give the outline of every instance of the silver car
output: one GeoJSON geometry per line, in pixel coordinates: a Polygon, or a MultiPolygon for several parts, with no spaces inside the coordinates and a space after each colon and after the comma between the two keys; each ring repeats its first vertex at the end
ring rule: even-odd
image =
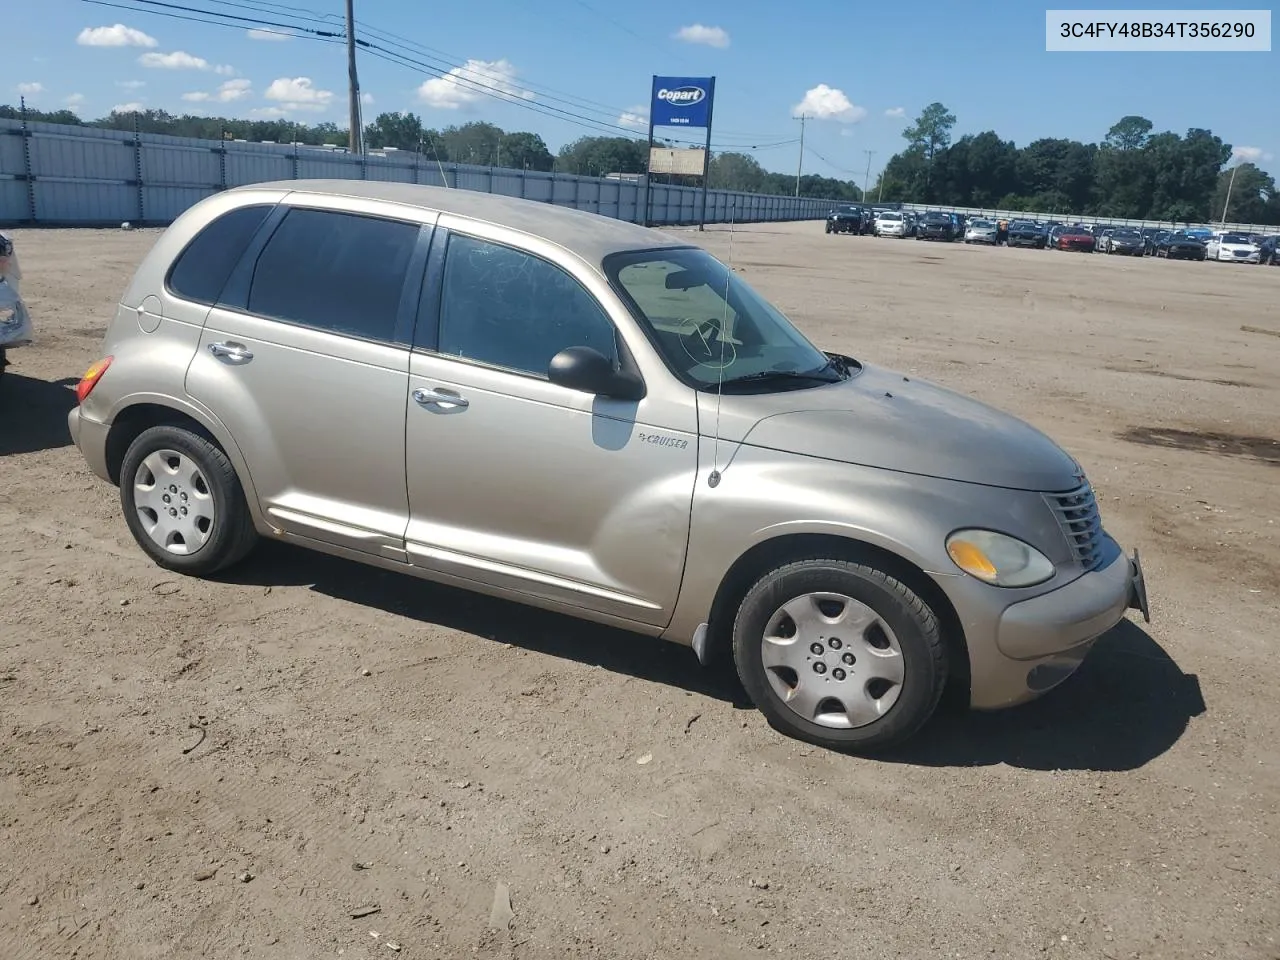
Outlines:
{"type": "Polygon", "coordinates": [[[128,286],[68,425],[93,473],[119,486],[124,517],[139,546],[166,569],[206,575],[242,560],[262,536],[689,645],[702,662],[730,652],[746,690],[772,723],[789,734],[831,747],[867,751],[903,741],[928,721],[948,683],[962,686],[976,709],[1016,705],[1056,686],[1076,669],[1097,637],[1147,600],[1140,566],[1103,531],[1094,494],[1075,460],[1029,425],[951,391],[816,347],[726,265],[684,239],[583,212],[473,192],[360,181],[301,181],[233,189],[196,204],[162,234],[128,286]]]}

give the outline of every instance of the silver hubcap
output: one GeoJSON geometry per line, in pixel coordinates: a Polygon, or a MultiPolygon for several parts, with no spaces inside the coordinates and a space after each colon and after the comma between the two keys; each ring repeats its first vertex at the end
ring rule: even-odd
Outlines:
{"type": "Polygon", "coordinates": [[[904,679],[904,659],[899,642],[889,625],[864,603],[837,593],[809,593],[788,601],[773,614],[765,628],[762,643],[762,660],[771,688],[789,708],[804,719],[826,727],[847,729],[865,726],[884,716],[899,699],[904,679]]]}
{"type": "Polygon", "coordinates": [[[152,540],[165,551],[177,555],[190,555],[202,548],[214,530],[215,505],[207,483],[199,468],[188,456],[173,450],[164,449],[152,452],[142,462],[135,473],[133,490],[135,509],[145,531],[152,540]]]}

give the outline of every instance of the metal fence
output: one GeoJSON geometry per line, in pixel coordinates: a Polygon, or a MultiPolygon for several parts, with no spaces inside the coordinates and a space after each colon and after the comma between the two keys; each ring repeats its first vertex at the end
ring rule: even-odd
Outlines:
{"type": "MultiPolygon", "coordinates": [[[[94,225],[167,224],[199,200],[230,187],[275,180],[326,178],[406,182],[490,192],[580,209],[637,223],[644,219],[644,185],[630,180],[446,163],[408,151],[387,151],[382,155],[354,156],[342,151],[304,145],[205,140],[116,130],[0,119],[0,224],[94,225]]],[[[707,223],[811,220],[824,218],[833,204],[827,200],[709,190],[705,215],[707,223]]],[[[661,225],[697,224],[701,213],[702,189],[656,183],[651,185],[649,222],[661,225]]]]}

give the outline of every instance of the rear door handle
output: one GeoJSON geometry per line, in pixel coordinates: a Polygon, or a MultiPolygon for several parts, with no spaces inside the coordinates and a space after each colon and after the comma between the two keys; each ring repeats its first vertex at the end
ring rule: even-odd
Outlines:
{"type": "Polygon", "coordinates": [[[439,404],[463,408],[469,407],[469,401],[457,394],[447,391],[432,389],[416,388],[412,393],[413,400],[422,405],[439,404]]]}
{"type": "Polygon", "coordinates": [[[214,356],[238,363],[248,362],[253,359],[253,353],[240,344],[228,342],[213,342],[208,345],[209,350],[214,356]]]}

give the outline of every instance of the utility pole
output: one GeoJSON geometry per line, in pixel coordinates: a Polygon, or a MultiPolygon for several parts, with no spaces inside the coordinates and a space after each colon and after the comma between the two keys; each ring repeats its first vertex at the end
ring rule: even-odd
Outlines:
{"type": "Polygon", "coordinates": [[[1238,162],[1232,167],[1232,171],[1229,183],[1221,220],[1221,226],[1225,229],[1225,225],[1236,172],[1239,166],[1238,162]]]}
{"type": "Polygon", "coordinates": [[[864,203],[867,199],[867,195],[869,188],[869,177],[871,165],[871,157],[878,151],[870,150],[863,151],[867,156],[867,164],[866,171],[864,175],[864,182],[863,197],[864,203]]]}
{"type": "Polygon", "coordinates": [[[803,161],[804,140],[806,115],[801,114],[799,118],[801,128],[799,148],[799,155],[796,178],[795,195],[798,199],[800,195],[800,184],[803,161]]]}
{"type": "Polygon", "coordinates": [[[349,81],[349,152],[354,155],[364,155],[360,117],[360,94],[356,63],[355,23],[353,7],[353,0],[346,0],[346,35],[349,81]]]}

